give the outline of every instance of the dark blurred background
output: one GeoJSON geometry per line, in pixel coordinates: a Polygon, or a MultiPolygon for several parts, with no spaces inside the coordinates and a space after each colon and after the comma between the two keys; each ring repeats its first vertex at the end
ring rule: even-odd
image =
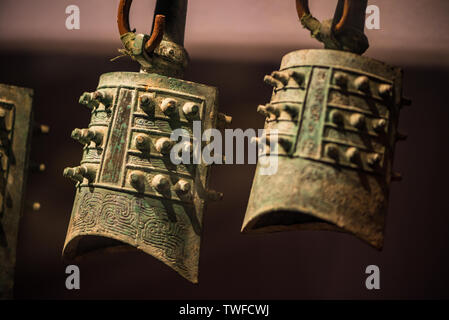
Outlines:
{"type": "MultiPolygon", "coordinates": [[[[34,88],[35,121],[51,126],[50,135],[34,138],[31,155],[32,160],[46,163],[46,173],[30,175],[26,197],[29,202],[38,201],[43,205],[40,211],[25,210],[20,227],[15,284],[15,298],[20,299],[338,299],[348,298],[357,299],[449,298],[449,205],[447,200],[449,171],[447,87],[449,83],[449,2],[445,0],[415,1],[369,1],[381,9],[381,29],[368,31],[372,47],[366,55],[404,68],[404,94],[413,100],[413,106],[403,109],[400,120],[400,130],[409,134],[408,140],[397,145],[394,168],[403,174],[403,182],[392,184],[384,250],[379,252],[349,235],[326,232],[292,232],[252,236],[239,234],[256,166],[249,165],[214,166],[211,178],[212,188],[224,192],[224,201],[209,204],[205,215],[200,264],[200,285],[192,285],[151,256],[137,252],[92,255],[77,263],[81,271],[81,290],[70,291],[65,288],[65,265],[60,258],[75,192],[73,183],[62,177],[63,167],[78,165],[81,155],[81,146],[69,137],[73,128],[87,126],[90,116],[89,111],[76,102],[83,92],[95,90],[101,73],[113,71],[138,71],[138,66],[126,57],[110,63],[120,45],[115,23],[115,12],[119,1],[53,1],[1,0],[0,5],[0,82],[34,88]],[[78,4],[81,11],[81,29],[69,31],[65,27],[65,7],[70,4],[78,4]],[[365,287],[365,268],[371,264],[379,265],[381,273],[381,290],[368,291],[365,287]]],[[[263,84],[263,76],[278,68],[283,55],[295,49],[320,48],[301,27],[297,20],[293,1],[247,0],[218,1],[190,0],[186,42],[192,60],[185,79],[218,87],[220,91],[220,110],[234,117],[233,128],[263,128],[263,118],[256,113],[256,105],[268,102],[272,91],[263,84]]],[[[135,1],[130,22],[140,31],[146,31],[151,25],[154,1],[135,1]]],[[[320,18],[332,16],[336,1],[313,1],[312,8],[320,18]]]]}

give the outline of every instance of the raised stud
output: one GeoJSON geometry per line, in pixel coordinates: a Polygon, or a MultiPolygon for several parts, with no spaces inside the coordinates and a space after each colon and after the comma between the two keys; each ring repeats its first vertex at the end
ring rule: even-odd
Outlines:
{"type": "Polygon", "coordinates": [[[385,131],[387,123],[388,122],[384,119],[377,119],[373,121],[373,129],[378,132],[385,131]]]}
{"type": "Polygon", "coordinates": [[[275,88],[276,89],[282,88],[283,87],[283,83],[280,81],[276,79],[273,76],[267,75],[264,78],[264,82],[269,85],[275,88]]]}
{"type": "Polygon", "coordinates": [[[176,183],[176,184],[174,188],[176,192],[180,193],[181,194],[187,194],[191,189],[191,185],[188,181],[181,179],[176,183]]]}
{"type": "Polygon", "coordinates": [[[289,73],[288,73],[291,78],[294,79],[297,84],[300,85],[304,84],[305,80],[305,76],[304,73],[297,71],[291,70],[293,71],[289,71],[289,73]]]}
{"type": "Polygon", "coordinates": [[[99,104],[100,103],[93,98],[94,93],[88,92],[84,92],[79,99],[79,103],[89,108],[90,109],[94,109],[98,107],[99,104]]]}
{"type": "Polygon", "coordinates": [[[343,125],[344,123],[344,117],[341,111],[337,110],[332,110],[330,113],[329,118],[330,116],[330,121],[335,124],[339,126],[343,125]]]}
{"type": "Polygon", "coordinates": [[[88,144],[93,141],[97,146],[102,144],[103,137],[103,133],[101,130],[95,129],[81,129],[77,128],[72,131],[71,136],[72,138],[85,145],[88,144]]]}
{"type": "Polygon", "coordinates": [[[198,115],[199,109],[200,111],[200,106],[196,103],[192,102],[188,102],[184,104],[183,109],[182,107],[183,112],[187,118],[192,118],[198,115]]]}
{"type": "Polygon", "coordinates": [[[361,114],[355,114],[351,115],[349,121],[352,126],[358,128],[358,129],[362,129],[365,125],[365,116],[361,114]]]}
{"type": "Polygon", "coordinates": [[[347,75],[346,75],[342,73],[336,73],[334,77],[334,83],[340,87],[342,88],[346,88],[348,83],[348,79],[347,75]]]}
{"type": "Polygon", "coordinates": [[[232,123],[233,118],[223,113],[218,113],[217,122],[217,128],[221,129],[225,128],[229,128],[232,123]]]}
{"type": "Polygon", "coordinates": [[[282,107],[283,111],[284,111],[290,116],[291,120],[292,120],[297,117],[299,112],[299,108],[297,105],[289,104],[284,104],[282,107]]]}
{"type": "Polygon", "coordinates": [[[283,86],[285,86],[287,85],[290,78],[290,77],[287,73],[279,71],[275,71],[273,72],[272,72],[271,76],[282,83],[283,86]]]}
{"type": "Polygon", "coordinates": [[[252,144],[257,144],[261,142],[261,139],[257,137],[251,137],[250,142],[252,144]]]}
{"type": "Polygon", "coordinates": [[[164,176],[160,174],[159,174],[155,176],[154,177],[151,182],[151,186],[159,192],[162,193],[167,192],[170,188],[170,183],[168,179],[164,176]]]}
{"type": "Polygon", "coordinates": [[[381,158],[380,154],[376,153],[375,153],[368,155],[367,160],[368,164],[373,167],[378,166],[381,160],[381,158]]]}
{"type": "Polygon", "coordinates": [[[83,144],[85,144],[84,140],[82,143],[82,130],[78,128],[77,128],[73,130],[71,134],[71,138],[72,138],[77,141],[83,144]]]}
{"type": "Polygon", "coordinates": [[[270,115],[271,118],[271,114],[276,120],[280,115],[280,111],[278,107],[275,105],[269,104],[266,106],[266,110],[270,115]]]}
{"type": "Polygon", "coordinates": [[[360,158],[360,153],[358,149],[354,147],[349,147],[346,152],[346,156],[349,161],[353,163],[358,163],[358,162],[360,158]]]}
{"type": "Polygon", "coordinates": [[[112,96],[109,94],[103,91],[95,91],[93,94],[93,99],[101,103],[107,108],[108,108],[111,106],[112,100],[112,96]]]}
{"type": "Polygon", "coordinates": [[[393,89],[392,85],[388,84],[380,84],[378,90],[380,96],[385,99],[391,97],[392,93],[392,89],[393,89]]]}
{"type": "Polygon", "coordinates": [[[160,107],[162,111],[165,115],[170,116],[174,115],[176,110],[177,102],[175,99],[171,98],[165,98],[162,102],[160,106],[160,107]]]}
{"type": "Polygon", "coordinates": [[[144,134],[140,134],[136,136],[135,141],[135,145],[138,150],[143,151],[147,151],[150,149],[151,141],[150,137],[144,134]]]}
{"type": "Polygon", "coordinates": [[[292,146],[293,143],[292,143],[291,139],[283,137],[278,137],[278,141],[281,146],[285,151],[285,152],[289,152],[291,150],[292,146]]]}
{"type": "Polygon", "coordinates": [[[179,150],[178,155],[181,156],[182,156],[183,152],[184,154],[186,153],[190,155],[191,156],[193,156],[193,144],[190,142],[184,142],[180,149],[179,150]]]}
{"type": "Polygon", "coordinates": [[[155,147],[158,152],[164,155],[165,155],[169,154],[173,145],[173,141],[172,141],[168,138],[164,137],[158,139],[155,144],[155,147]]]}
{"type": "Polygon", "coordinates": [[[260,144],[263,143],[267,145],[270,145],[271,141],[271,137],[269,135],[265,135],[261,137],[251,137],[250,143],[256,143],[260,144]]]}
{"type": "Polygon", "coordinates": [[[265,117],[269,116],[269,114],[266,109],[266,106],[264,105],[259,105],[257,109],[257,112],[263,116],[265,117]]]}
{"type": "Polygon", "coordinates": [[[82,165],[80,166],[75,168],[75,173],[80,175],[82,176],[91,182],[95,179],[97,171],[97,169],[95,166],[89,165],[82,165]]]}
{"type": "Polygon", "coordinates": [[[207,190],[206,192],[206,196],[207,200],[212,201],[218,201],[223,199],[223,193],[215,191],[216,190],[207,190]]]}
{"type": "Polygon", "coordinates": [[[154,110],[155,105],[155,101],[156,93],[148,93],[140,96],[139,100],[140,104],[140,108],[145,112],[148,113],[152,113],[154,110]]]}
{"type": "Polygon", "coordinates": [[[325,152],[326,156],[332,159],[337,160],[339,157],[339,150],[338,145],[330,143],[332,144],[327,144],[325,148],[325,152]]]}
{"type": "Polygon", "coordinates": [[[369,91],[370,86],[369,79],[368,77],[364,76],[360,76],[355,79],[354,84],[357,90],[359,90],[365,92],[369,91]]]}
{"type": "Polygon", "coordinates": [[[140,192],[144,191],[145,187],[145,177],[141,172],[135,171],[130,174],[129,179],[130,184],[137,190],[140,192]]]}
{"type": "Polygon", "coordinates": [[[71,168],[69,167],[64,169],[63,176],[66,178],[68,178],[76,182],[78,182],[82,183],[84,179],[83,176],[78,173],[77,173],[76,169],[78,168],[71,168]]]}

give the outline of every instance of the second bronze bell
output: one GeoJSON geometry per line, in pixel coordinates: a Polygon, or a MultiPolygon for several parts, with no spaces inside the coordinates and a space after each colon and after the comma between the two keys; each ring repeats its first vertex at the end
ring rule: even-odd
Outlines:
{"type": "MultiPolygon", "coordinates": [[[[258,233],[291,230],[331,230],[348,232],[379,249],[383,247],[385,221],[387,212],[390,183],[401,177],[392,170],[396,142],[404,136],[397,131],[400,110],[404,102],[402,95],[402,69],[348,51],[366,48],[365,36],[359,36],[362,45],[350,48],[342,44],[333,46],[342,50],[302,50],[289,53],[282,60],[280,69],[265,77],[265,82],[274,87],[270,103],[257,109],[266,117],[265,126],[267,137],[273,129],[277,131],[279,145],[276,152],[269,153],[265,157],[277,157],[278,169],[274,175],[260,175],[261,165],[257,168],[242,229],[245,233],[258,233]]],[[[315,21],[314,31],[331,32],[316,25],[317,21],[304,6],[305,1],[298,1],[298,11],[305,22],[315,21]]],[[[338,42],[338,35],[319,36],[315,35],[327,45],[330,38],[338,42]]],[[[363,35],[363,19],[354,19],[357,23],[351,30],[361,29],[358,33],[363,35]]],[[[340,1],[340,13],[336,15],[337,20],[341,19],[342,12],[348,12],[340,1]]],[[[355,7],[364,18],[366,5],[364,0],[365,6],[355,7]]]]}

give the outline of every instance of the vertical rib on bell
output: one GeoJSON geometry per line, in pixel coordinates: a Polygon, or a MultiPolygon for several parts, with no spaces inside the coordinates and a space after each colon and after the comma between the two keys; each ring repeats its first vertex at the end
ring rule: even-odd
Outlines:
{"type": "Polygon", "coordinates": [[[331,50],[303,50],[290,53],[283,58],[280,70],[267,77],[265,81],[274,87],[270,105],[258,107],[258,111],[266,117],[265,130],[277,129],[280,137],[288,138],[291,143],[289,152],[270,153],[267,157],[278,157],[278,171],[272,175],[260,175],[260,164],[257,168],[241,232],[269,232],[298,229],[335,230],[349,232],[380,250],[383,244],[385,219],[387,211],[389,188],[393,176],[392,167],[395,145],[398,138],[397,127],[402,98],[402,70],[378,61],[351,53],[331,50]],[[286,110],[285,105],[294,106],[298,116],[285,117],[281,110],[286,110]],[[295,74],[299,82],[285,76],[295,74]],[[273,118],[273,110],[278,111],[273,118]]]}
{"type": "Polygon", "coordinates": [[[96,141],[79,139],[85,131],[78,129],[73,136],[85,145],[80,167],[68,168],[64,175],[77,181],[75,201],[63,251],[64,257],[71,258],[93,250],[127,245],[146,252],[165,263],[191,282],[198,283],[198,270],[200,241],[203,222],[203,212],[206,200],[204,193],[207,188],[210,168],[203,164],[173,164],[170,159],[170,151],[174,143],[169,138],[174,129],[184,129],[192,135],[193,119],[201,120],[202,130],[216,127],[218,119],[217,88],[152,73],[115,72],[102,75],[97,90],[104,96],[110,96],[110,106],[105,106],[102,101],[93,106],[89,131],[102,133],[102,139],[96,141]]]}

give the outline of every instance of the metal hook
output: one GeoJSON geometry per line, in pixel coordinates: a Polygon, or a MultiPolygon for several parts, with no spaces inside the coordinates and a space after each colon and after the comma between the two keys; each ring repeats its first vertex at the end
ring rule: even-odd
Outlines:
{"type": "Polygon", "coordinates": [[[333,19],[321,22],[314,18],[310,11],[308,0],[296,0],[296,5],[297,13],[304,27],[311,31],[313,37],[324,43],[325,48],[348,51],[360,54],[364,53],[369,48],[369,43],[367,38],[364,33],[365,17],[366,14],[367,0],[338,0],[338,5],[333,19]]]}
{"type": "MultiPolygon", "coordinates": [[[[334,24],[333,29],[333,31],[337,34],[341,33],[343,31],[346,26],[348,19],[349,13],[352,12],[353,4],[353,0],[345,0],[344,2],[343,13],[339,22],[334,24]]],[[[307,0],[296,0],[296,6],[299,19],[301,19],[306,15],[311,15],[311,13],[309,7],[309,1],[307,0]]]]}
{"type": "MultiPolygon", "coordinates": [[[[165,21],[165,15],[156,15],[152,32],[149,40],[145,44],[145,50],[148,54],[152,54],[162,41],[164,35],[165,21]]],[[[121,36],[127,33],[134,32],[136,31],[131,31],[129,20],[129,14],[132,2],[132,0],[120,0],[117,19],[118,27],[120,35],[121,36]]]]}

